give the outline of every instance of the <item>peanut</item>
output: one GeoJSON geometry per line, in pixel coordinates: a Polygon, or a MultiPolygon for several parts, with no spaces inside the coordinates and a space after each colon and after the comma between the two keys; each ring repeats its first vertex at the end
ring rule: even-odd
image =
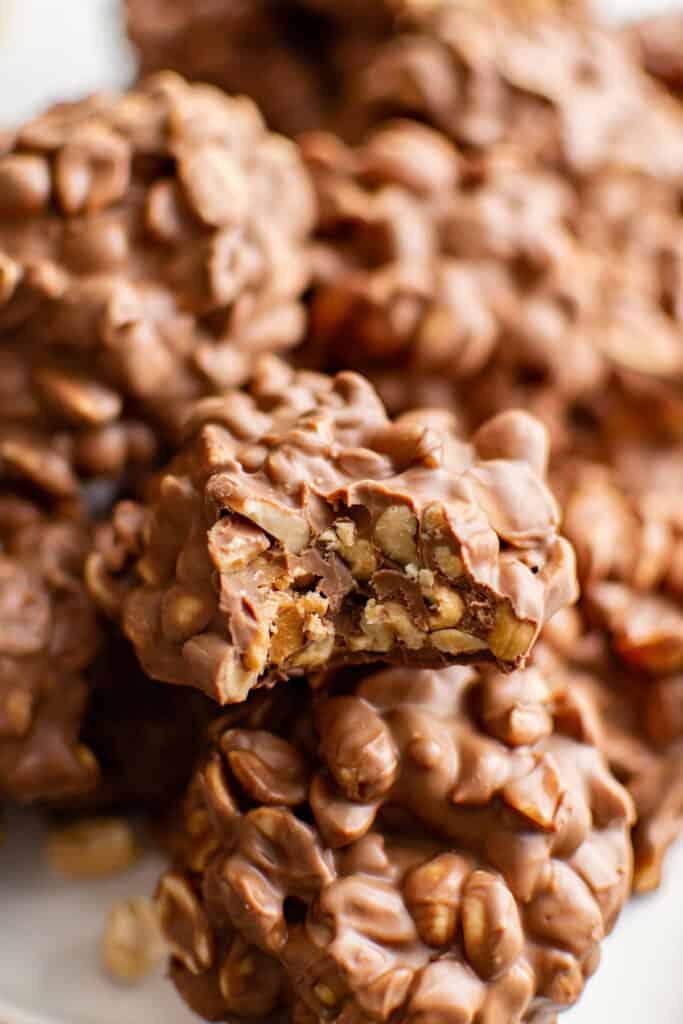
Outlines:
{"type": "Polygon", "coordinates": [[[167,872],[161,879],[158,885],[155,900],[157,916],[162,932],[173,955],[179,959],[190,972],[196,975],[201,973],[212,966],[214,954],[211,932],[203,910],[191,886],[183,876],[172,872],[167,872]]]}
{"type": "Polygon", "coordinates": [[[209,625],[214,614],[214,604],[208,595],[195,592],[180,586],[175,586],[167,590],[162,599],[161,614],[161,624],[164,635],[170,640],[176,642],[183,642],[192,636],[203,631],[209,625]]]}
{"type": "Polygon", "coordinates": [[[155,968],[163,956],[164,945],[155,911],[152,905],[145,899],[135,898],[114,905],[110,911],[103,936],[102,953],[105,967],[112,978],[123,983],[135,983],[141,980],[155,968]]]}
{"type": "Polygon", "coordinates": [[[505,601],[496,608],[494,627],[489,635],[488,642],[490,648],[495,657],[501,661],[513,661],[527,653],[531,646],[536,632],[536,628],[533,623],[516,618],[509,604],[505,601]]]}
{"type": "Polygon", "coordinates": [[[456,626],[461,619],[464,612],[464,603],[459,594],[455,591],[443,586],[437,585],[428,588],[422,587],[423,593],[427,599],[430,606],[429,624],[431,630],[440,630],[456,626]]]}
{"type": "Polygon", "coordinates": [[[210,529],[208,535],[208,548],[211,559],[219,572],[230,573],[242,570],[261,554],[268,549],[270,545],[265,533],[248,521],[242,520],[236,523],[233,518],[227,517],[218,520],[210,529]]]}
{"type": "Polygon", "coordinates": [[[414,625],[406,609],[399,602],[390,601],[380,604],[372,599],[366,604],[365,619],[371,627],[384,622],[405,646],[412,650],[419,650],[424,644],[427,635],[414,625]]]}
{"type": "Polygon", "coordinates": [[[118,418],[122,410],[122,400],[118,394],[94,381],[77,377],[71,374],[44,367],[36,373],[36,382],[51,403],[59,408],[73,419],[94,426],[110,423],[118,418]]]}
{"type": "Polygon", "coordinates": [[[417,517],[407,505],[396,505],[386,508],[379,517],[374,528],[374,537],[379,547],[387,557],[402,564],[417,562],[416,536],[418,524],[417,517]]]}
{"type": "Polygon", "coordinates": [[[46,854],[47,861],[51,869],[60,874],[79,879],[102,877],[125,870],[140,856],[140,847],[129,824],[122,819],[101,818],[97,819],[87,819],[54,831],[48,839],[46,854]]]}
{"type": "Polygon", "coordinates": [[[427,945],[438,948],[451,944],[454,940],[458,925],[458,915],[462,884],[469,870],[467,862],[456,854],[447,853],[436,857],[417,867],[408,874],[405,884],[405,899],[414,919],[419,935],[427,945]]]}
{"type": "Polygon", "coordinates": [[[459,579],[464,573],[464,567],[461,559],[454,553],[450,547],[443,545],[437,545],[434,549],[433,553],[434,559],[441,572],[450,579],[455,580],[459,579]]]}
{"type": "Polygon", "coordinates": [[[430,635],[431,642],[441,652],[452,655],[467,654],[487,649],[486,642],[477,637],[459,630],[450,628],[436,631],[430,635]]]}
{"type": "Polygon", "coordinates": [[[304,615],[294,603],[282,606],[278,613],[275,622],[275,627],[270,646],[270,659],[276,665],[282,664],[293,654],[300,651],[304,644],[304,615]]]}
{"type": "Polygon", "coordinates": [[[354,651],[361,651],[365,650],[380,653],[385,653],[391,650],[394,644],[394,634],[387,624],[379,617],[376,609],[378,604],[374,599],[370,599],[363,610],[360,624],[362,632],[361,636],[350,636],[347,641],[350,649],[354,651]]]}

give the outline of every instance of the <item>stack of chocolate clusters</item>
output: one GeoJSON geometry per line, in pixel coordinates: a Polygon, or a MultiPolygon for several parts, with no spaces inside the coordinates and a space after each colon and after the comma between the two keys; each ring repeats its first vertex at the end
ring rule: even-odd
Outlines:
{"type": "MultiPolygon", "coordinates": [[[[128,0],[129,25],[146,76],[127,93],[59,105],[1,140],[0,199],[0,793],[3,801],[99,810],[121,802],[163,815],[170,869],[159,882],[156,904],[179,994],[206,1020],[324,1024],[543,1024],[577,1001],[628,895],[658,886],[667,849],[683,824],[683,53],[683,21],[607,30],[579,3],[445,0],[128,0]]],[[[150,924],[130,911],[121,932],[134,947],[150,924]]]]}

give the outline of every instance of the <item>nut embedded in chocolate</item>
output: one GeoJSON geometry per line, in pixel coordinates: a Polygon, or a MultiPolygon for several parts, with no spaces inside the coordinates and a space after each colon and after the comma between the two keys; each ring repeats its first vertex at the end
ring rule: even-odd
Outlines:
{"type": "Polygon", "coordinates": [[[519,698],[504,692],[508,677],[461,667],[437,671],[392,668],[372,675],[338,695],[321,696],[307,716],[295,709],[285,740],[277,739],[279,762],[310,783],[285,799],[269,781],[268,753],[250,778],[235,774],[228,752],[240,747],[269,746],[264,733],[226,723],[219,745],[198,773],[188,794],[177,863],[157,887],[157,908],[173,956],[172,977],[195,1011],[217,1021],[230,1015],[265,1016],[284,1006],[295,1021],[419,1021],[530,1020],[573,1005],[599,961],[600,940],[610,931],[630,890],[632,803],[597,751],[555,714],[553,685],[535,670],[518,673],[519,698]],[[482,710],[496,723],[535,702],[548,715],[550,727],[501,739],[483,723],[482,710]],[[310,740],[314,717],[318,744],[310,740]],[[371,758],[364,740],[373,735],[371,758]]]}
{"type": "MultiPolygon", "coordinates": [[[[356,149],[349,148],[332,135],[317,133],[302,137],[301,147],[318,193],[319,217],[309,339],[301,358],[326,368],[348,368],[369,374],[388,395],[397,378],[408,390],[423,379],[430,384],[426,400],[448,406],[448,385],[472,376],[486,363],[499,337],[494,296],[500,297],[506,288],[506,268],[491,261],[461,258],[446,233],[453,209],[461,198],[464,159],[441,133],[406,119],[381,125],[356,149]]],[[[411,401],[397,402],[405,408],[411,401]]]]}
{"type": "Polygon", "coordinates": [[[0,494],[0,799],[24,803],[44,800],[70,810],[95,809],[124,804],[166,811],[185,788],[215,706],[196,692],[167,692],[145,676],[123,638],[97,620],[95,606],[82,578],[93,525],[69,503],[41,509],[36,503],[8,493],[0,494]]]}
{"type": "Polygon", "coordinates": [[[22,802],[66,796],[93,789],[99,774],[94,754],[79,738],[90,689],[83,672],[94,656],[100,640],[94,607],[80,578],[89,543],[89,526],[76,518],[43,515],[33,503],[8,495],[0,495],[0,797],[22,802]]]}
{"type": "Polygon", "coordinates": [[[683,682],[681,674],[666,674],[654,679],[619,662],[609,648],[608,638],[602,631],[591,628],[590,616],[578,609],[565,609],[545,628],[542,641],[535,650],[534,662],[546,676],[554,680],[566,729],[596,745],[606,758],[614,774],[631,793],[636,808],[636,819],[632,834],[634,857],[634,891],[649,892],[657,888],[662,881],[667,851],[683,827],[683,717],[680,710],[683,682]]]}
{"type": "Polygon", "coordinates": [[[158,493],[137,533],[125,540],[115,520],[102,530],[87,571],[93,594],[110,610],[119,604],[122,624],[148,674],[168,682],[195,685],[222,704],[242,701],[253,687],[337,664],[381,660],[428,666],[492,658],[508,671],[525,660],[544,621],[575,595],[573,553],[558,533],[558,509],[543,481],[547,442],[542,426],[522,412],[509,412],[483,426],[468,445],[450,433],[447,420],[417,413],[392,422],[366,380],[350,373],[331,378],[292,369],[267,358],[258,366],[250,390],[199,404],[188,426],[186,445],[159,483],[158,493]]]}
{"type": "Polygon", "coordinates": [[[565,527],[576,548],[587,614],[609,634],[614,652],[630,666],[649,675],[659,676],[683,670],[683,517],[680,510],[683,497],[683,447],[626,447],[615,455],[611,467],[578,463],[557,470],[558,486],[565,494],[566,506],[565,527]]]}

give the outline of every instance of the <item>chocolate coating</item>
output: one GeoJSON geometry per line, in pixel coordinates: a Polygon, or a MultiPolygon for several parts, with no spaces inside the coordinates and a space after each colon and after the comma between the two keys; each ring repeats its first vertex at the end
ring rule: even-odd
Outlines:
{"type": "Polygon", "coordinates": [[[150,462],[157,453],[156,439],[174,439],[191,400],[242,382],[259,352],[288,349],[301,339],[305,317],[299,300],[309,278],[305,241],[313,219],[313,195],[293,144],[268,132],[255,105],[244,97],[230,98],[210,86],[191,86],[169,72],[148,79],[129,92],[58,105],[22,127],[0,158],[0,251],[0,324],[3,407],[0,411],[0,458],[13,470],[17,465],[37,477],[51,474],[52,490],[73,491],[77,475],[119,475],[129,462],[150,462]],[[46,447],[54,464],[44,467],[46,447]]]}
{"type": "Polygon", "coordinates": [[[468,445],[454,437],[448,417],[419,412],[392,422],[366,379],[348,372],[333,378],[293,369],[269,358],[260,364],[248,391],[199,403],[188,425],[186,446],[161,479],[157,498],[145,512],[125,504],[102,532],[87,569],[92,592],[102,605],[119,616],[145,670],[156,679],[197,686],[222,704],[243,700],[253,687],[331,665],[373,660],[441,665],[474,658],[493,659],[508,670],[524,661],[544,620],[575,595],[572,548],[557,535],[558,511],[543,481],[548,444],[542,427],[523,412],[511,412],[487,423],[468,445]]]}
{"type": "Polygon", "coordinates": [[[45,515],[32,502],[2,494],[0,506],[0,798],[26,802],[38,799],[62,797],[94,788],[99,774],[95,757],[79,736],[90,690],[83,673],[98,648],[99,636],[94,607],[82,582],[81,571],[89,545],[88,526],[76,517],[45,515]]]}
{"type": "Polygon", "coordinates": [[[449,404],[454,383],[474,375],[486,364],[499,338],[495,307],[509,286],[505,265],[496,258],[474,259],[459,251],[448,228],[463,197],[466,162],[444,135],[418,123],[406,120],[384,123],[354,150],[326,132],[302,137],[302,152],[318,191],[319,219],[309,337],[301,359],[328,369],[352,368],[370,375],[390,405],[449,404]],[[391,386],[402,381],[411,399],[392,400],[391,386]],[[415,403],[414,384],[424,379],[425,387],[415,403]]]}
{"type": "Polygon", "coordinates": [[[558,479],[558,487],[565,492],[565,527],[576,548],[579,572],[583,581],[583,601],[590,616],[609,635],[613,649],[626,664],[652,677],[683,670],[683,448],[626,448],[614,458],[611,468],[592,464],[577,464],[564,470],[565,483],[558,479]]]}
{"type": "Polygon", "coordinates": [[[600,749],[614,774],[630,792],[635,804],[636,816],[631,836],[634,855],[634,891],[644,893],[656,889],[663,880],[667,850],[683,828],[683,723],[680,712],[683,681],[680,673],[652,679],[618,661],[606,642],[605,634],[592,627],[589,619],[577,608],[560,612],[546,629],[534,655],[535,665],[573,696],[576,707],[571,712],[577,732],[600,749]]]}
{"type": "Polygon", "coordinates": [[[290,135],[334,120],[352,82],[369,60],[375,47],[390,35],[396,13],[411,4],[405,0],[352,0],[341,5],[333,0],[126,0],[128,32],[136,47],[143,73],[171,68],[191,79],[211,82],[230,92],[243,92],[253,97],[262,108],[270,125],[290,135]]]}
{"type": "Polygon", "coordinates": [[[619,778],[630,788],[636,803],[638,821],[633,836],[636,866],[635,887],[644,892],[660,884],[666,850],[683,826],[683,717],[680,712],[683,678],[683,455],[680,446],[652,447],[643,444],[618,448],[608,465],[578,463],[557,467],[557,485],[566,507],[564,526],[575,546],[583,594],[578,612],[561,613],[546,629],[545,635],[560,653],[599,706],[599,744],[619,778]]]}
{"type": "Polygon", "coordinates": [[[319,700],[306,716],[297,707],[285,741],[261,729],[228,722],[188,794],[176,868],[162,879],[156,897],[174,960],[172,975],[191,1007],[210,1018],[266,1016],[284,1004],[292,1021],[475,1021],[546,1021],[575,1001],[599,960],[599,942],[612,927],[629,890],[631,801],[594,748],[576,737],[551,685],[534,669],[506,677],[465,668],[432,671],[403,668],[381,671],[319,700]]]}
{"type": "Polygon", "coordinates": [[[306,136],[301,144],[318,191],[320,209],[309,337],[302,358],[323,368],[358,368],[369,375],[393,412],[422,403],[459,408],[473,425],[505,408],[521,406],[539,416],[550,429],[556,450],[612,443],[614,434],[680,437],[683,429],[683,369],[681,276],[680,183],[636,175],[621,168],[606,168],[583,182],[497,144],[477,156],[454,147],[443,133],[406,119],[382,123],[355,150],[322,133],[306,136]]]}

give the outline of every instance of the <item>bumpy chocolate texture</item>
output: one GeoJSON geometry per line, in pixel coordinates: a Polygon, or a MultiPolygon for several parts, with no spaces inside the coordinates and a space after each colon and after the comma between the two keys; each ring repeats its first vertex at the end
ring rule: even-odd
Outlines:
{"type": "Polygon", "coordinates": [[[124,403],[120,394],[101,380],[94,365],[92,374],[85,371],[82,353],[69,358],[63,352],[56,356],[39,344],[32,344],[22,328],[18,333],[0,341],[0,477],[11,487],[28,487],[43,500],[75,499],[88,478],[107,478],[115,495],[117,487],[125,481],[131,482],[158,456],[159,444],[155,431],[124,403]]]}
{"type": "Polygon", "coordinates": [[[94,608],[80,576],[89,543],[88,529],[76,519],[42,515],[33,503],[4,494],[0,498],[0,797],[24,801],[65,796],[93,788],[98,778],[95,757],[79,738],[89,690],[83,671],[96,653],[99,637],[94,608]]]}
{"type": "Polygon", "coordinates": [[[679,11],[655,15],[633,25],[629,25],[626,30],[627,37],[635,46],[643,65],[648,72],[678,95],[683,96],[683,14],[679,11]]]}
{"type": "Polygon", "coordinates": [[[126,0],[129,35],[137,48],[143,72],[172,68],[191,79],[211,82],[230,92],[244,92],[258,102],[272,126],[291,135],[308,128],[318,127],[333,119],[352,82],[366,64],[377,45],[390,34],[395,15],[409,0],[349,0],[341,5],[334,0],[126,0]]]}
{"type": "MultiPolygon", "coordinates": [[[[377,371],[405,364],[412,373],[424,358],[426,394],[448,404],[454,397],[446,381],[469,375],[489,353],[487,372],[461,398],[476,419],[517,403],[535,410],[563,441],[574,417],[605,425],[606,436],[617,419],[631,430],[645,418],[653,432],[683,434],[683,374],[680,199],[683,110],[645,74],[619,36],[584,17],[548,10],[525,18],[509,4],[451,2],[435,6],[408,31],[387,44],[371,64],[356,104],[379,129],[355,152],[321,138],[306,144],[323,202],[321,233],[328,255],[317,273],[324,284],[314,308],[320,341],[351,365],[371,358],[377,371]],[[423,125],[385,126],[386,117],[416,117],[423,125]],[[458,159],[446,140],[459,146],[458,159]]],[[[416,386],[398,373],[385,384],[393,408],[409,406],[416,386]]]]}
{"type": "Polygon", "coordinates": [[[97,620],[96,609],[83,581],[83,570],[91,542],[92,526],[73,504],[63,503],[41,509],[35,503],[14,494],[0,493],[0,801],[45,802],[65,808],[98,808],[123,803],[166,810],[187,784],[214,706],[199,694],[179,691],[173,694],[145,677],[127,643],[97,620]]]}
{"type": "Polygon", "coordinates": [[[546,628],[546,637],[585,678],[602,707],[602,739],[598,741],[619,778],[627,784],[635,797],[639,821],[634,833],[637,889],[648,890],[659,884],[665,850],[683,827],[683,517],[683,448],[654,449],[641,447],[623,450],[611,468],[588,464],[565,470],[565,529],[575,545],[583,595],[579,611],[561,615],[546,628]]]}
{"type": "Polygon", "coordinates": [[[409,28],[384,46],[367,68],[354,101],[370,120],[388,115],[416,116],[442,130],[460,144],[482,150],[501,143],[511,143],[547,165],[559,165],[581,177],[609,165],[660,177],[677,178],[683,141],[680,136],[681,112],[642,70],[618,34],[587,16],[554,3],[540,7],[495,0],[472,4],[465,0],[421,4],[409,28]]]}
{"type": "Polygon", "coordinates": [[[126,503],[103,531],[87,568],[92,592],[105,608],[119,608],[124,629],[149,675],[174,683],[195,685],[223,704],[243,700],[253,687],[339,663],[379,660],[428,665],[493,658],[508,671],[525,660],[544,621],[575,595],[573,551],[558,534],[558,509],[543,481],[548,439],[541,425],[519,410],[489,421],[468,444],[455,439],[448,416],[426,411],[391,422],[369,382],[350,372],[334,378],[291,369],[271,356],[260,364],[249,391],[199,402],[189,426],[187,444],[160,482],[157,500],[146,513],[126,503]],[[127,551],[134,566],[126,581],[127,551]]]}
{"type": "Polygon", "coordinates": [[[292,1022],[396,1022],[546,1022],[575,1002],[599,961],[600,941],[610,930],[630,889],[632,803],[594,748],[583,742],[580,710],[531,669],[508,677],[461,667],[437,671],[402,668],[376,673],[341,695],[324,698],[285,740],[263,729],[227,722],[188,796],[177,867],[158,886],[158,908],[174,959],[173,976],[190,1005],[211,1020],[268,1016],[280,1003],[288,1006],[292,1022]]]}
{"type": "Polygon", "coordinates": [[[462,192],[467,170],[464,158],[442,134],[414,121],[388,123],[371,134],[365,144],[353,150],[328,133],[312,133],[302,138],[302,151],[318,193],[319,215],[309,338],[304,357],[309,363],[332,369],[352,368],[371,375],[389,405],[429,404],[450,405],[453,383],[473,375],[487,362],[500,334],[494,305],[510,288],[505,264],[494,253],[485,258],[468,258],[461,229],[452,224],[463,201],[462,192]],[[421,381],[428,385],[415,395],[421,381]]]}
{"type": "Polygon", "coordinates": [[[644,447],[625,449],[612,468],[580,463],[566,472],[565,495],[566,520],[564,525],[576,548],[583,585],[583,601],[595,622],[608,632],[615,651],[627,665],[647,675],[657,677],[683,671],[683,447],[656,449],[644,447]]]}
{"type": "Polygon", "coordinates": [[[74,488],[74,473],[115,476],[127,462],[152,458],[155,438],[140,419],[174,436],[189,401],[242,382],[258,352],[284,350],[300,341],[305,318],[299,300],[309,278],[305,242],[313,217],[313,195],[294,145],[268,132],[256,107],[246,98],[229,98],[210,86],[191,86],[171,73],[154,76],[126,94],[95,97],[55,107],[20,129],[0,156],[0,360],[3,402],[0,411],[0,456],[10,467],[40,462],[46,446],[62,462],[60,488],[74,488]]]}

